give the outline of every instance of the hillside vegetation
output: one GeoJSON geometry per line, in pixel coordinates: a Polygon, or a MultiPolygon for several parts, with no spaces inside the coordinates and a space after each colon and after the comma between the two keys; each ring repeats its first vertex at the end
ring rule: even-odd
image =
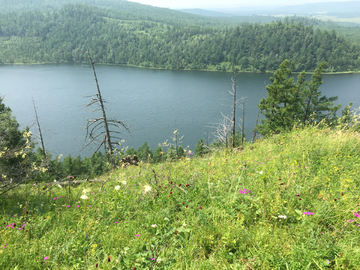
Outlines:
{"type": "Polygon", "coordinates": [[[296,18],[265,24],[240,23],[239,17],[227,18],[212,18],[126,2],[119,2],[119,8],[114,7],[108,8],[78,4],[64,6],[59,9],[45,11],[39,10],[22,13],[4,13],[0,19],[0,63],[8,64],[19,63],[40,63],[87,62],[86,51],[90,51],[96,63],[116,64],[168,69],[197,69],[227,71],[234,70],[256,72],[274,71],[286,58],[296,63],[294,71],[313,71],[320,62],[328,62],[327,72],[357,71],[360,67],[359,44],[345,38],[334,30],[321,30],[311,25],[304,19],[296,18]]]}
{"type": "Polygon", "coordinates": [[[84,184],[78,187],[44,186],[23,185],[20,193],[8,194],[9,198],[2,197],[0,268],[36,269],[40,268],[61,269],[270,269],[356,269],[360,258],[358,245],[360,224],[359,201],[360,184],[358,176],[358,166],[360,158],[360,141],[358,132],[351,128],[337,127],[332,129],[318,126],[309,126],[305,128],[294,128],[291,132],[283,133],[247,145],[238,152],[218,150],[203,158],[188,158],[175,162],[167,162],[155,165],[143,164],[139,167],[115,170],[104,176],[102,184],[84,184]]]}

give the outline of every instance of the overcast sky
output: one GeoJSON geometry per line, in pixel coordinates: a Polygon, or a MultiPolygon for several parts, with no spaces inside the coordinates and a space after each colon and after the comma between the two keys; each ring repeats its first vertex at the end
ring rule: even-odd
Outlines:
{"type": "Polygon", "coordinates": [[[211,8],[226,8],[230,7],[253,6],[276,6],[295,5],[309,3],[334,2],[341,2],[352,1],[350,0],[290,0],[292,1],[286,0],[129,0],[129,1],[160,7],[164,7],[173,9],[182,8],[204,8],[202,9],[211,8]]]}

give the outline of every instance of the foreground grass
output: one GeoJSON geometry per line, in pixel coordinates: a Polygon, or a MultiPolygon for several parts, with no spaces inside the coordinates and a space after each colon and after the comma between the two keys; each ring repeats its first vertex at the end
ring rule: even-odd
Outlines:
{"type": "Polygon", "coordinates": [[[103,184],[88,184],[69,189],[56,186],[46,193],[41,187],[29,187],[11,199],[1,199],[0,258],[0,269],[261,269],[358,269],[360,258],[360,218],[357,214],[360,209],[360,182],[359,178],[360,138],[356,132],[309,128],[277,136],[246,146],[242,152],[220,151],[202,159],[192,158],[173,163],[135,167],[115,171],[103,178],[108,180],[103,184]]]}

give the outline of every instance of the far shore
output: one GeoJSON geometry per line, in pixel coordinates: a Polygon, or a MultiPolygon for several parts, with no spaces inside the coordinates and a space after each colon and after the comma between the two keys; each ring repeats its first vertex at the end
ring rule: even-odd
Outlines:
{"type": "MultiPolygon", "coordinates": [[[[128,64],[119,64],[99,63],[95,63],[98,65],[118,66],[129,67],[141,68],[146,69],[161,70],[184,71],[195,71],[212,72],[233,73],[234,71],[227,70],[225,71],[213,69],[170,69],[164,68],[150,67],[140,66],[128,64]]],[[[87,62],[56,62],[58,63],[52,62],[38,62],[34,63],[0,63],[0,66],[21,65],[42,65],[51,64],[55,65],[64,64],[89,65],[88,64],[87,62]]],[[[352,71],[332,72],[323,72],[322,74],[330,75],[343,74],[360,74],[360,70],[356,70],[352,71]]],[[[236,70],[237,73],[261,73],[260,71],[240,70],[236,70]]],[[[277,70],[271,71],[267,70],[267,71],[262,73],[268,74],[272,74],[277,70]]],[[[306,72],[306,74],[311,74],[315,73],[312,71],[308,71],[310,72],[306,72]]],[[[298,74],[301,72],[293,72],[293,74],[298,74]]]]}

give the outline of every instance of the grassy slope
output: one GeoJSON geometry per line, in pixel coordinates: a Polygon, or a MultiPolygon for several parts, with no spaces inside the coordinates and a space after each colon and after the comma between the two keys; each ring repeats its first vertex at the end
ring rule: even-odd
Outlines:
{"type": "Polygon", "coordinates": [[[360,219],[353,214],[359,209],[360,181],[358,175],[358,166],[360,158],[360,140],[357,132],[310,128],[268,138],[248,146],[241,152],[220,151],[204,158],[193,158],[171,163],[128,168],[114,171],[99,193],[100,185],[90,184],[71,189],[55,187],[43,195],[43,188],[27,187],[28,206],[24,207],[24,194],[11,200],[1,200],[0,233],[0,269],[12,269],[16,266],[20,269],[95,269],[97,264],[100,269],[160,269],[304,269],[326,269],[335,268],[356,269],[360,258],[359,241],[360,219]],[[85,201],[79,198],[84,193],[90,198],[85,201]],[[247,188],[249,193],[240,193],[247,188]],[[311,211],[313,215],[303,215],[311,211]],[[24,230],[18,230],[24,224],[24,230]]]}

